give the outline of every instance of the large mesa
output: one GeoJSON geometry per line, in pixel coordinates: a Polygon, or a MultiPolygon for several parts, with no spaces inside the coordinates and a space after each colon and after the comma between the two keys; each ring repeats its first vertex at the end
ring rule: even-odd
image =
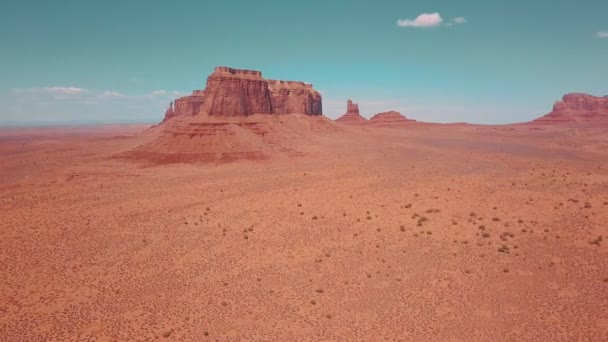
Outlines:
{"type": "Polygon", "coordinates": [[[416,122],[416,120],[410,119],[406,117],[400,113],[396,111],[386,111],[388,112],[383,112],[375,114],[370,120],[371,123],[382,126],[387,125],[385,126],[390,126],[402,124],[406,124],[416,122]]]}
{"type": "Polygon", "coordinates": [[[562,100],[555,103],[551,112],[533,121],[536,123],[554,123],[558,124],[573,123],[585,123],[590,122],[595,123],[599,122],[604,123],[608,123],[608,96],[599,97],[581,93],[570,93],[563,96],[562,100]]]}
{"type": "Polygon", "coordinates": [[[322,102],[321,95],[309,84],[302,82],[270,80],[264,79],[260,71],[247,70],[224,67],[216,67],[213,73],[209,76],[204,90],[194,90],[192,94],[175,100],[175,106],[167,111],[164,122],[173,117],[185,115],[190,116],[247,116],[255,114],[293,114],[322,115],[322,102]]]}

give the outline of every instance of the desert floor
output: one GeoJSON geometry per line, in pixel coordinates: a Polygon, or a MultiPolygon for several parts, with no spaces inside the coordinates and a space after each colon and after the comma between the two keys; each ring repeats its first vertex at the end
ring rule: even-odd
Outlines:
{"type": "Polygon", "coordinates": [[[130,126],[0,130],[0,341],[121,341],[128,340],[227,341],[608,341],[608,130],[604,128],[553,128],[546,126],[413,125],[400,128],[349,128],[346,132],[317,139],[301,156],[258,161],[153,165],[116,156],[138,144],[140,127],[130,126]]]}

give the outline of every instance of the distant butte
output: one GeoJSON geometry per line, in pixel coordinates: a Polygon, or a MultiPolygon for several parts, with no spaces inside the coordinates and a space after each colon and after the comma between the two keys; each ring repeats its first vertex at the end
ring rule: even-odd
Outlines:
{"type": "Polygon", "coordinates": [[[350,98],[347,102],[347,112],[335,121],[342,123],[349,124],[364,124],[369,121],[359,114],[359,109],[358,104],[354,103],[350,98]]]}
{"type": "Polygon", "coordinates": [[[385,126],[391,126],[416,122],[416,120],[409,119],[400,113],[396,111],[389,111],[375,114],[370,120],[373,124],[385,126]]]}
{"type": "Polygon", "coordinates": [[[563,124],[572,123],[608,123],[608,96],[600,97],[579,93],[570,93],[563,96],[562,100],[555,103],[552,112],[533,121],[535,123],[563,124]]]}
{"type": "Polygon", "coordinates": [[[321,95],[313,89],[312,85],[302,82],[292,81],[270,80],[264,79],[260,71],[236,69],[221,66],[215,68],[213,73],[209,76],[204,90],[194,90],[192,94],[175,100],[175,106],[167,110],[164,121],[179,116],[219,116],[230,117],[247,116],[255,114],[291,114],[322,115],[322,102],[321,95]]]}

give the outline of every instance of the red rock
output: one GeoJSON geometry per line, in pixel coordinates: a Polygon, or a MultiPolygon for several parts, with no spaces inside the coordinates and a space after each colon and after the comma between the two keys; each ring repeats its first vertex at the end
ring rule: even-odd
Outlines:
{"type": "Polygon", "coordinates": [[[303,82],[270,80],[264,79],[259,71],[235,69],[226,67],[216,67],[213,73],[208,77],[206,86],[204,90],[195,90],[192,95],[180,98],[175,101],[175,107],[170,117],[182,115],[237,116],[246,116],[254,114],[293,114],[322,115],[322,104],[321,95],[313,89],[312,85],[303,82]]]}
{"type": "Polygon", "coordinates": [[[608,122],[608,96],[600,97],[579,93],[572,93],[564,95],[562,100],[555,103],[552,112],[533,121],[537,123],[574,123],[597,122],[608,122]]]}
{"type": "Polygon", "coordinates": [[[310,115],[322,115],[322,101],[320,93],[314,90],[311,84],[307,84],[303,82],[272,80],[268,80],[272,101],[273,113],[278,114],[300,113],[310,115]]]}
{"type": "Polygon", "coordinates": [[[203,105],[204,101],[203,91],[199,90],[195,90],[192,95],[187,96],[179,98],[175,100],[174,112],[173,116],[183,115],[187,115],[191,116],[199,114],[203,105]]]}
{"type": "Polygon", "coordinates": [[[415,120],[409,119],[404,116],[400,113],[396,111],[389,111],[375,114],[370,120],[373,123],[377,125],[395,125],[404,124],[415,122],[415,120]]]}
{"type": "Polygon", "coordinates": [[[174,116],[173,103],[174,102],[171,102],[169,108],[166,110],[165,115],[163,121],[164,122],[168,120],[174,116]]]}
{"type": "Polygon", "coordinates": [[[268,82],[262,78],[261,72],[257,71],[235,69],[224,67],[216,67],[214,72],[208,77],[206,87],[203,94],[204,100],[201,112],[214,116],[244,116],[254,114],[272,114],[272,106],[268,82]]]}
{"type": "Polygon", "coordinates": [[[347,102],[347,113],[354,113],[359,114],[359,109],[358,104],[357,104],[353,102],[349,99],[347,102]]]}
{"type": "Polygon", "coordinates": [[[342,123],[349,124],[364,124],[369,121],[362,116],[361,116],[359,112],[358,104],[354,103],[350,98],[347,102],[347,112],[335,121],[342,123]]]}

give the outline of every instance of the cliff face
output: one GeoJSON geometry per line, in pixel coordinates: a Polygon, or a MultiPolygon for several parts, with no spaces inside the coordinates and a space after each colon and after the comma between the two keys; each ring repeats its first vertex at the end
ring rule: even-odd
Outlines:
{"type": "Polygon", "coordinates": [[[563,96],[562,100],[555,103],[553,110],[556,111],[566,111],[570,110],[591,111],[608,111],[608,96],[598,97],[586,94],[576,93],[571,93],[563,96]]]}
{"type": "Polygon", "coordinates": [[[256,71],[233,69],[225,67],[217,67],[213,73],[208,77],[206,87],[204,91],[204,100],[202,108],[202,112],[217,116],[244,116],[254,114],[272,114],[272,107],[268,82],[262,78],[261,72],[256,71]]]}
{"type": "Polygon", "coordinates": [[[195,115],[199,113],[204,101],[204,97],[202,91],[195,91],[192,95],[183,97],[175,100],[175,106],[173,111],[173,115],[195,115]]]}
{"type": "Polygon", "coordinates": [[[350,98],[347,102],[347,112],[335,121],[342,123],[349,124],[363,124],[369,121],[359,114],[359,109],[358,104],[354,103],[350,98]]]}
{"type": "Polygon", "coordinates": [[[279,114],[300,113],[310,115],[322,115],[322,100],[320,94],[312,88],[312,85],[301,82],[273,80],[269,80],[269,85],[273,110],[274,114],[279,114]]]}
{"type": "Polygon", "coordinates": [[[576,93],[571,93],[563,96],[562,100],[555,103],[552,112],[533,121],[535,122],[544,123],[557,123],[580,122],[608,122],[608,96],[598,97],[586,94],[576,93]]]}
{"type": "Polygon", "coordinates": [[[236,69],[225,67],[216,67],[213,73],[208,77],[206,86],[204,90],[195,90],[192,95],[180,98],[175,101],[175,106],[170,116],[188,115],[233,116],[246,116],[254,114],[289,114],[294,113],[312,115],[322,115],[322,106],[321,95],[313,89],[312,85],[300,82],[267,80],[263,78],[261,72],[257,71],[236,69]]]}
{"type": "Polygon", "coordinates": [[[358,104],[349,99],[347,102],[347,113],[352,113],[359,114],[359,109],[358,104]]]}

